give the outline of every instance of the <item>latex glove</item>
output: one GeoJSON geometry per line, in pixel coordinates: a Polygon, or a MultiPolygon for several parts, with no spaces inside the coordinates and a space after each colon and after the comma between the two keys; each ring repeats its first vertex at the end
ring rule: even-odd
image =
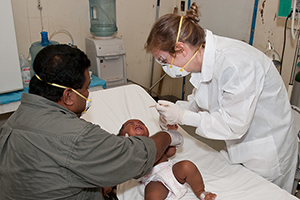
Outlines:
{"type": "Polygon", "coordinates": [[[167,130],[164,132],[166,132],[170,135],[171,139],[171,143],[170,146],[182,146],[183,144],[183,136],[178,131],[174,130],[167,130]]]}
{"type": "Polygon", "coordinates": [[[159,124],[162,130],[168,130],[167,124],[166,123],[162,118],[160,115],[159,120],[159,124]]]}
{"type": "Polygon", "coordinates": [[[165,122],[167,124],[173,125],[176,124],[183,124],[183,119],[187,113],[187,112],[191,112],[186,110],[185,110],[180,107],[177,105],[171,102],[163,100],[159,100],[157,104],[156,103],[156,108],[162,118],[165,122]]]}

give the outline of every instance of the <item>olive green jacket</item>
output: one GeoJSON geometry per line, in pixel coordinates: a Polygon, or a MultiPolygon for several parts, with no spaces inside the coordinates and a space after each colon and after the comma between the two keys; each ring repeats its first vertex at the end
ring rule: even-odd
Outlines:
{"type": "Polygon", "coordinates": [[[132,178],[136,178],[146,174],[151,170],[155,159],[156,151],[155,144],[152,139],[144,137],[129,137],[131,138],[119,137],[108,133],[100,127],[77,117],[74,113],[54,102],[42,97],[31,94],[23,93],[20,106],[16,111],[6,122],[0,129],[0,200],[9,199],[40,199],[95,199],[99,200],[103,199],[101,191],[101,187],[113,186],[119,184],[132,178]]]}

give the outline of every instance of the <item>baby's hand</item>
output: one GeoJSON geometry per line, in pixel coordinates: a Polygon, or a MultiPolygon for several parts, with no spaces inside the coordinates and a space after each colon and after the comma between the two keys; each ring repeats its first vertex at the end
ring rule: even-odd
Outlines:
{"type": "Polygon", "coordinates": [[[168,123],[167,128],[169,130],[177,130],[178,129],[178,125],[177,124],[173,125],[169,125],[168,123]]]}
{"type": "Polygon", "coordinates": [[[110,193],[112,191],[113,187],[103,187],[102,189],[102,193],[104,197],[110,193]]]}

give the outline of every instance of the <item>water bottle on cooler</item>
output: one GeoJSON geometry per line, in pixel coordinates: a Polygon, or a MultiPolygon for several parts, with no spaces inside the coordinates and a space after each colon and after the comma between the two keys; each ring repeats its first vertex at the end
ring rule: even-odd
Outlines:
{"type": "Polygon", "coordinates": [[[116,0],[89,0],[90,12],[90,21],[91,25],[90,30],[91,34],[96,38],[101,38],[105,37],[112,38],[116,32],[117,31],[116,22],[116,0]]]}

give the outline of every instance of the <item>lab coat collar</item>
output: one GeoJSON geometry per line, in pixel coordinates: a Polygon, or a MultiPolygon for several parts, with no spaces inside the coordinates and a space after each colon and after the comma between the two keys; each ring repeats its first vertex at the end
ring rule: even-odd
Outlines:
{"type": "Polygon", "coordinates": [[[203,82],[208,82],[212,79],[213,75],[214,66],[215,60],[216,40],[212,32],[208,30],[205,30],[206,36],[206,40],[203,58],[201,73],[192,73],[191,76],[190,81],[192,85],[196,88],[198,88],[200,83],[203,82]]]}

